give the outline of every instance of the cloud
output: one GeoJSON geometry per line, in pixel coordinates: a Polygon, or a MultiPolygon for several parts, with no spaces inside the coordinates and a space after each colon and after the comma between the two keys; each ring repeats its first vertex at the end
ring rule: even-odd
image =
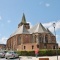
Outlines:
{"type": "Polygon", "coordinates": [[[53,23],[55,23],[56,24],[55,29],[56,31],[60,29],[60,20],[56,21],[54,21],[46,23],[43,23],[43,27],[44,25],[46,28],[50,28],[48,29],[53,32],[54,30],[53,23]]]}
{"type": "MultiPolygon", "coordinates": [[[[56,25],[55,28],[56,31],[60,29],[60,21],[55,22],[56,25]]],[[[52,30],[52,27],[54,26],[50,26],[50,30],[52,30]]]]}
{"type": "Polygon", "coordinates": [[[12,20],[8,20],[7,23],[10,23],[11,21],[12,20]]]}
{"type": "Polygon", "coordinates": [[[48,7],[51,5],[48,3],[46,3],[45,6],[48,7]]]}
{"type": "Polygon", "coordinates": [[[60,29],[60,20],[56,22],[56,30],[59,29],[60,29]]]}
{"type": "Polygon", "coordinates": [[[47,22],[49,23],[44,23],[43,26],[47,28],[51,31],[53,32],[54,28],[53,27],[53,22],[47,22]]]}
{"type": "Polygon", "coordinates": [[[48,27],[53,26],[51,25],[55,22],[50,22],[42,24],[46,27],[48,27]]]}
{"type": "Polygon", "coordinates": [[[43,1],[42,1],[38,3],[40,4],[38,5],[46,6],[44,7],[49,7],[50,5],[50,4],[43,1]]]}
{"type": "Polygon", "coordinates": [[[2,37],[1,39],[0,37],[0,44],[6,44],[7,40],[7,38],[6,37],[2,37]]]}

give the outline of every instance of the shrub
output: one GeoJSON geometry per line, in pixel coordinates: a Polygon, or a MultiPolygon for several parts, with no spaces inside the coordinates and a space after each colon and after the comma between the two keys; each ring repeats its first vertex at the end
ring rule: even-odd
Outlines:
{"type": "Polygon", "coordinates": [[[56,50],[56,54],[60,55],[60,49],[58,50],[56,50]]]}
{"type": "Polygon", "coordinates": [[[38,55],[41,56],[46,56],[46,50],[40,50],[38,55]]]}
{"type": "Polygon", "coordinates": [[[46,53],[47,56],[52,56],[56,53],[52,50],[47,50],[46,53]]]}
{"type": "Polygon", "coordinates": [[[26,55],[31,56],[35,56],[35,52],[33,51],[28,51],[28,54],[26,55]]]}
{"type": "MultiPolygon", "coordinates": [[[[60,50],[39,50],[39,51],[38,55],[41,56],[53,56],[57,54],[60,55],[60,50]],[[57,52],[57,53],[56,54],[56,52],[57,52]]],[[[21,56],[35,56],[35,51],[17,51],[17,53],[21,56]]]]}
{"type": "Polygon", "coordinates": [[[17,51],[18,55],[21,56],[21,51],[17,51]]]}

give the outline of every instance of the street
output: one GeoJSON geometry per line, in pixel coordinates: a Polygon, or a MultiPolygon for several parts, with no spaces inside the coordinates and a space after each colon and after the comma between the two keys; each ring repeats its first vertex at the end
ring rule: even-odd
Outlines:
{"type": "Polygon", "coordinates": [[[0,60],[19,60],[19,58],[14,59],[10,59],[0,58],[0,60]]]}
{"type": "MultiPolygon", "coordinates": [[[[20,56],[20,60],[39,60],[39,58],[49,58],[49,60],[57,60],[57,56],[46,56],[36,57],[38,58],[31,56],[20,56]]],[[[19,58],[14,59],[10,59],[0,58],[0,60],[19,60],[19,58]]],[[[58,56],[58,60],[60,60],[60,56],[58,56]]]]}
{"type": "MultiPolygon", "coordinates": [[[[18,58],[12,59],[0,58],[0,60],[19,60],[20,57],[20,60],[32,60],[32,57],[30,56],[26,57],[28,56],[21,56],[18,58]]],[[[34,60],[35,60],[35,59],[34,58],[34,60]]]]}

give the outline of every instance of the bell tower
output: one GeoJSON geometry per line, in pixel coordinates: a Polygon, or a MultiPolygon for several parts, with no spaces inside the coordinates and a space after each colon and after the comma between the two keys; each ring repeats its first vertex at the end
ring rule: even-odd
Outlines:
{"type": "Polygon", "coordinates": [[[26,22],[25,14],[23,13],[22,19],[20,23],[18,24],[18,28],[23,25],[25,25],[23,26],[27,29],[30,29],[30,27],[29,23],[26,22]]]}

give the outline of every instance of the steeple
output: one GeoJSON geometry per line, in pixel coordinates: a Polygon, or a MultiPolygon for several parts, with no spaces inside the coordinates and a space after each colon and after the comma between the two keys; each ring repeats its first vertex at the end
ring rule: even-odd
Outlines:
{"type": "Polygon", "coordinates": [[[24,12],[23,14],[21,23],[26,23],[26,20],[24,12]]]}
{"type": "Polygon", "coordinates": [[[23,13],[22,19],[20,23],[18,24],[18,28],[23,25],[24,25],[26,29],[29,29],[30,27],[29,23],[26,22],[25,14],[23,13]]]}

